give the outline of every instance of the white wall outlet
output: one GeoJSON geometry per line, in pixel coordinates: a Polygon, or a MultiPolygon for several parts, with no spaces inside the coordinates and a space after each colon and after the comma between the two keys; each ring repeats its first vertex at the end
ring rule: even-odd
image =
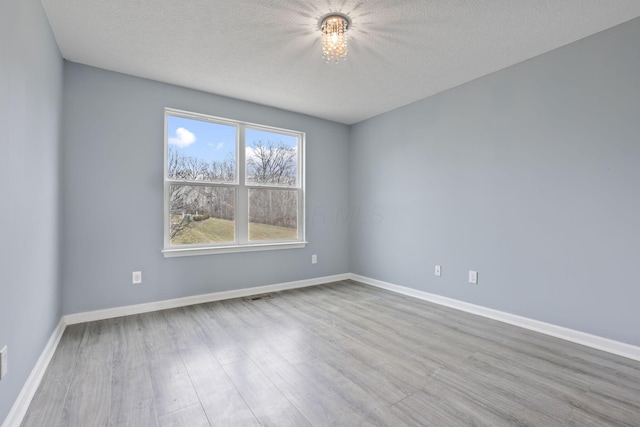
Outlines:
{"type": "Polygon", "coordinates": [[[317,262],[317,255],[315,254],[313,254],[311,258],[311,262],[312,264],[316,264],[317,262]]]}
{"type": "Polygon", "coordinates": [[[132,283],[135,284],[141,284],[142,282],[142,275],[141,271],[134,271],[132,274],[132,283]]]}
{"type": "Polygon", "coordinates": [[[441,266],[437,265],[435,267],[435,276],[436,276],[440,277],[441,275],[441,266]]]}
{"type": "Polygon", "coordinates": [[[1,350],[0,351],[0,380],[6,376],[8,367],[7,364],[7,346],[3,346],[5,347],[1,350]]]}
{"type": "Polygon", "coordinates": [[[476,271],[469,271],[469,283],[476,284],[478,283],[478,272],[476,271]]]}

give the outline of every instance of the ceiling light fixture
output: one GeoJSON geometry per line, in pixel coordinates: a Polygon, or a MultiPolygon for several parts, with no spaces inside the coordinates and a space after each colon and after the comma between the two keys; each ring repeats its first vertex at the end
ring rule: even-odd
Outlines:
{"type": "Polygon", "coordinates": [[[350,19],[345,15],[336,13],[332,13],[320,19],[320,27],[322,34],[322,44],[323,56],[327,62],[345,60],[348,52],[347,39],[347,31],[351,23],[350,19]]]}

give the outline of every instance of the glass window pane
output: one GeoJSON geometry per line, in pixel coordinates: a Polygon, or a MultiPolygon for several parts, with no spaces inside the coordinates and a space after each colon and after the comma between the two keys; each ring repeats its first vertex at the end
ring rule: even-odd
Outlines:
{"type": "Polygon", "coordinates": [[[210,186],[200,186],[170,185],[169,193],[170,199],[170,245],[207,244],[235,242],[235,188],[210,186]]]}
{"type": "Polygon", "coordinates": [[[169,179],[218,182],[235,182],[236,172],[236,156],[237,126],[222,124],[176,116],[167,115],[167,175],[169,179]]]}
{"type": "Polygon", "coordinates": [[[249,240],[253,241],[266,240],[290,240],[298,238],[298,223],[297,219],[298,205],[298,192],[290,190],[249,189],[249,240]]]}
{"type": "Polygon", "coordinates": [[[251,128],[246,128],[246,183],[265,184],[277,186],[297,186],[299,149],[298,151],[298,137],[279,133],[251,128]]]}

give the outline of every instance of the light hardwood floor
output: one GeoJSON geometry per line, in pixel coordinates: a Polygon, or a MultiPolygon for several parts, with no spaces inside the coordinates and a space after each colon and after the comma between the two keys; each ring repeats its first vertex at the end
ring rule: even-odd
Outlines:
{"type": "Polygon", "coordinates": [[[482,425],[585,426],[640,426],[640,363],[484,318],[348,281],[273,294],[273,298],[255,301],[237,299],[77,325],[68,326],[22,426],[250,426],[257,425],[290,426],[361,425],[390,426],[415,425],[450,426],[482,425]]]}

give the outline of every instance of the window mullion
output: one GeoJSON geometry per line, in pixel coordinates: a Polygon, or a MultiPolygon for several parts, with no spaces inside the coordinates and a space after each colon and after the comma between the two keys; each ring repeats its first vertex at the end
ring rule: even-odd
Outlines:
{"type": "Polygon", "coordinates": [[[245,134],[246,126],[240,123],[239,127],[238,162],[238,185],[237,198],[236,221],[237,240],[239,244],[246,244],[248,241],[248,190],[246,184],[246,163],[245,159],[246,155],[245,141],[246,143],[245,134]]]}
{"type": "Polygon", "coordinates": [[[198,186],[213,187],[229,187],[233,188],[237,187],[237,184],[231,183],[220,182],[210,181],[193,181],[185,180],[165,179],[165,182],[170,185],[198,186]]]}

